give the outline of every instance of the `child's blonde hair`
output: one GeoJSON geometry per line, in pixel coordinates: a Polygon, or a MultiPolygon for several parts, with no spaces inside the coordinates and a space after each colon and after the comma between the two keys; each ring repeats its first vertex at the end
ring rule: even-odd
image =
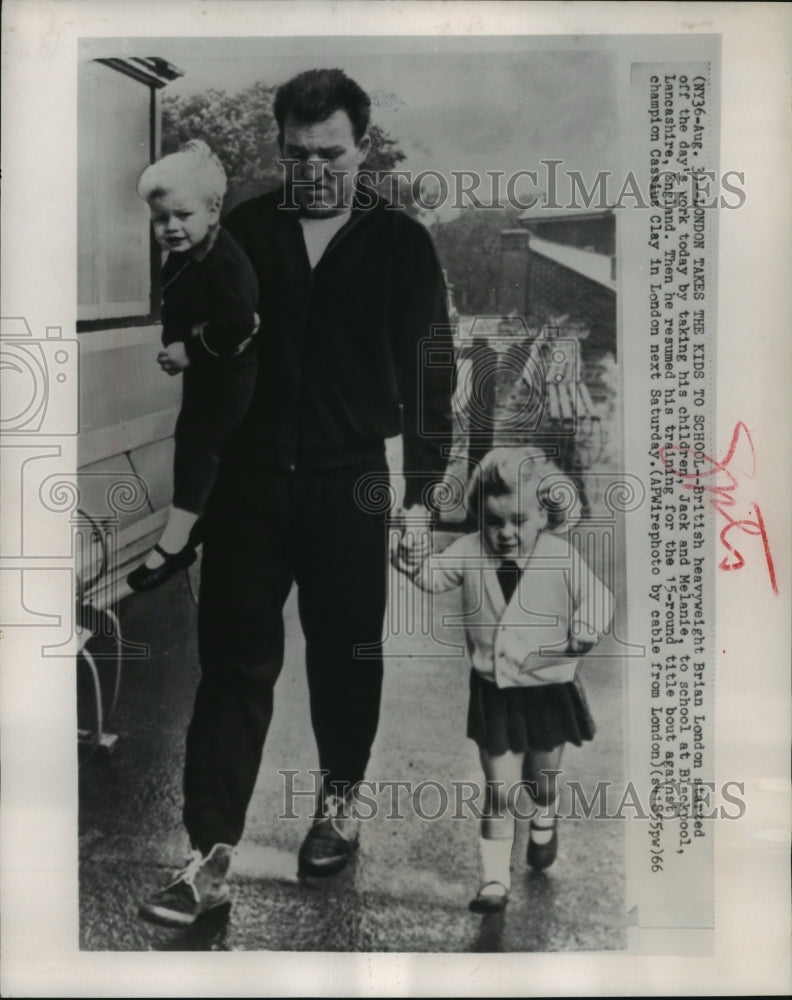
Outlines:
{"type": "Polygon", "coordinates": [[[561,531],[572,527],[579,519],[572,511],[578,500],[578,493],[573,483],[546,455],[539,447],[498,447],[484,456],[471,475],[466,492],[466,508],[470,516],[478,520],[483,503],[487,498],[515,493],[520,497],[520,504],[534,502],[548,513],[548,530],[561,531]]]}
{"type": "Polygon", "coordinates": [[[152,198],[174,190],[186,184],[191,184],[210,201],[222,201],[227,189],[227,179],[225,171],[219,159],[203,140],[190,140],[176,152],[163,157],[143,170],[137,182],[137,190],[140,197],[147,202],[152,198]]]}

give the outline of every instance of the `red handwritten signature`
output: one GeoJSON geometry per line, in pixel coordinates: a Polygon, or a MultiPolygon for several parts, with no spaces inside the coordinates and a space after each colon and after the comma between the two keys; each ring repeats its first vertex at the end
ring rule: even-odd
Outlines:
{"type": "MultiPolygon", "coordinates": [[[[756,453],[749,429],[740,421],[734,428],[728,451],[722,461],[718,462],[701,452],[686,445],[674,446],[663,446],[659,451],[660,459],[668,470],[682,479],[684,488],[691,490],[701,489],[708,493],[714,508],[728,521],[719,534],[719,538],[726,550],[726,554],[718,565],[720,569],[728,571],[738,570],[745,566],[745,558],[729,538],[735,530],[761,538],[770,582],[773,592],[778,595],[776,576],[768,538],[760,507],[755,501],[748,504],[746,516],[735,516],[740,482],[737,474],[728,467],[734,459],[741,441],[748,447],[742,454],[750,459],[750,470],[740,470],[746,478],[753,479],[756,473],[756,453]],[[675,467],[673,457],[667,458],[671,451],[695,459],[695,471],[686,471],[675,467]]],[[[693,462],[686,462],[687,469],[692,466],[693,462]]]]}

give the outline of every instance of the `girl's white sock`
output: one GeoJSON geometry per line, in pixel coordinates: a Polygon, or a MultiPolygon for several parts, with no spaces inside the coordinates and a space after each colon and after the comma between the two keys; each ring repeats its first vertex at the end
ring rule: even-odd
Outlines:
{"type": "Polygon", "coordinates": [[[498,882],[508,890],[510,886],[510,872],[513,837],[493,839],[480,837],[478,842],[480,883],[483,891],[498,893],[497,885],[486,888],[487,883],[498,882]]]}
{"type": "MultiPolygon", "coordinates": [[[[197,514],[175,507],[171,507],[167,522],[158,543],[160,547],[169,554],[175,554],[182,550],[188,542],[191,530],[198,518],[197,514]]],[[[156,568],[164,562],[164,558],[157,550],[152,550],[145,562],[146,567],[152,569],[156,568]]]]}

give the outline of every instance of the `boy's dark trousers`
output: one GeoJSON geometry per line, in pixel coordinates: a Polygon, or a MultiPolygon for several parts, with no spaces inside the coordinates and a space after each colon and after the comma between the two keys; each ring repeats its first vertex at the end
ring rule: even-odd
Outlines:
{"type": "Polygon", "coordinates": [[[236,844],[241,838],[273,709],[273,689],[282,666],[284,642],[282,610],[293,581],[297,582],[300,618],[305,637],[311,715],[321,768],[329,771],[324,787],[331,792],[331,782],[357,783],[364,775],[378,722],[382,677],[381,639],[385,605],[387,563],[386,510],[368,510],[356,500],[355,483],[372,472],[388,482],[384,455],[351,468],[296,472],[260,468],[236,456],[224,466],[206,515],[199,610],[199,643],[202,675],[187,738],[184,784],[184,822],[194,847],[206,853],[216,843],[236,844]],[[355,656],[355,645],[368,644],[367,657],[355,656]]]}
{"type": "Polygon", "coordinates": [[[194,360],[183,374],[182,403],[174,434],[174,506],[196,514],[203,514],[216,481],[223,451],[247,414],[256,384],[258,351],[255,342],[236,357],[194,360]]]}

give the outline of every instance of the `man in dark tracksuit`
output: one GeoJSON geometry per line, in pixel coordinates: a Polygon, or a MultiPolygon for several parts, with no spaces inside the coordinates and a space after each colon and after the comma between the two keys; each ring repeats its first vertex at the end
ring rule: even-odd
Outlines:
{"type": "Polygon", "coordinates": [[[388,478],[383,439],[402,433],[407,510],[430,507],[432,487],[442,479],[449,441],[453,361],[443,277],[429,235],[422,225],[351,184],[368,151],[368,97],[340,71],[310,71],[285,84],[274,104],[284,153],[297,167],[284,189],[245,202],[232,211],[224,224],[251,259],[260,284],[259,372],[252,406],[226,457],[206,516],[199,615],[199,639],[202,675],[187,739],[184,821],[196,854],[186,871],[140,906],[142,917],[171,925],[188,926],[199,914],[226,902],[231,847],[240,840],[273,708],[273,689],[284,659],[282,608],[294,580],[298,587],[300,619],[305,636],[311,715],[324,780],[316,818],[300,852],[300,871],[314,875],[331,874],[345,865],[358,842],[350,795],[364,774],[378,722],[383,665],[380,650],[387,580],[387,505],[380,503],[388,478]],[[354,649],[368,646],[364,659],[354,649]]]}

